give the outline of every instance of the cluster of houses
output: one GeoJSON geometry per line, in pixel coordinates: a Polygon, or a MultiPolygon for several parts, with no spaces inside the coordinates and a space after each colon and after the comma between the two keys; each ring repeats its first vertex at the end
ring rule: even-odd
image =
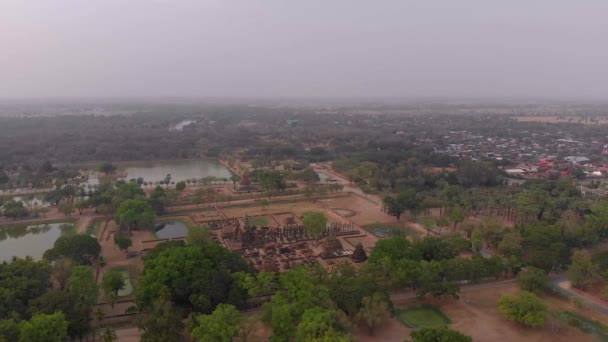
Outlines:
{"type": "Polygon", "coordinates": [[[449,135],[443,136],[443,140],[447,143],[445,149],[436,151],[461,159],[508,161],[508,166],[503,167],[505,172],[519,178],[549,178],[557,176],[573,176],[579,179],[600,179],[608,176],[608,139],[604,140],[599,139],[579,140],[565,138],[556,133],[538,133],[522,131],[504,136],[487,136],[477,135],[467,131],[451,131],[449,135]]]}

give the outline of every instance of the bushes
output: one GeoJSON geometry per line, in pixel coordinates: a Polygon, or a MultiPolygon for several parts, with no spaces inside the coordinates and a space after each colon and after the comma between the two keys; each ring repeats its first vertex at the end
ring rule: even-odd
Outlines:
{"type": "Polygon", "coordinates": [[[499,299],[498,304],[499,311],[509,320],[515,321],[529,327],[540,327],[544,326],[547,316],[547,308],[540,298],[527,291],[523,291],[518,295],[504,295],[499,299]]]}

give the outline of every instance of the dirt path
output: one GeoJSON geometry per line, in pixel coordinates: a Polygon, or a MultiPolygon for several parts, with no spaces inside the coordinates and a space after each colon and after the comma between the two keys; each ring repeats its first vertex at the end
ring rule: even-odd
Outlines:
{"type": "Polygon", "coordinates": [[[550,282],[552,286],[559,289],[559,290],[564,291],[570,296],[589,304],[594,310],[604,315],[608,315],[608,305],[600,299],[594,297],[573,289],[568,277],[564,274],[550,278],[550,282]]]}

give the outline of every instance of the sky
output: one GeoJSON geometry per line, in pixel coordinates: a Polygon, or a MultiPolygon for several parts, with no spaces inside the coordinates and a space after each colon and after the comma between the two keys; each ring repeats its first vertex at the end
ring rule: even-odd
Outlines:
{"type": "Polygon", "coordinates": [[[0,97],[158,97],[162,96],[213,97],[529,97],[608,99],[608,0],[573,1],[569,0],[415,0],[307,0],[301,1],[269,0],[0,0],[0,97]]]}

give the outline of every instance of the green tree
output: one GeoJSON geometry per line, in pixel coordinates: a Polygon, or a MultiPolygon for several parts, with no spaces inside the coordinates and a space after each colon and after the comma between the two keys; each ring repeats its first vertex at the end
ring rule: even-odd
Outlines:
{"type": "Polygon", "coordinates": [[[178,181],[180,182],[177,182],[175,186],[177,191],[182,192],[184,189],[185,191],[186,186],[186,182],[182,181],[178,181]]]}
{"type": "Polygon", "coordinates": [[[519,273],[517,277],[517,281],[520,288],[523,290],[531,292],[538,292],[546,290],[548,287],[548,282],[546,274],[544,270],[536,268],[529,266],[531,267],[527,267],[525,271],[519,273]]]}
{"type": "Polygon", "coordinates": [[[73,204],[71,203],[66,203],[68,202],[61,204],[58,209],[59,211],[67,217],[71,217],[73,210],[73,204]]]}
{"type": "Polygon", "coordinates": [[[362,301],[362,306],[357,316],[360,321],[362,321],[368,328],[372,335],[376,328],[383,324],[391,315],[391,308],[390,303],[386,295],[380,292],[377,292],[372,295],[364,297],[362,301]]]}
{"type": "Polygon", "coordinates": [[[89,319],[91,311],[91,305],[83,306],[80,302],[78,297],[73,292],[59,291],[51,291],[29,302],[29,309],[32,314],[51,314],[57,312],[62,312],[65,318],[68,322],[67,334],[73,339],[86,337],[90,330],[90,324],[89,319]]]}
{"type": "Polygon", "coordinates": [[[499,311],[509,320],[515,321],[529,327],[540,327],[544,326],[547,316],[547,307],[540,298],[531,293],[526,291],[522,291],[517,295],[504,295],[499,299],[498,304],[499,311]]]}
{"type": "Polygon", "coordinates": [[[111,294],[115,295],[113,296],[118,296],[118,292],[123,289],[126,285],[126,283],[123,275],[120,271],[116,270],[110,270],[105,272],[102,279],[101,285],[107,297],[111,294]]]}
{"type": "Polygon", "coordinates": [[[401,216],[404,212],[406,208],[405,207],[405,206],[394,198],[389,196],[386,196],[383,200],[383,204],[386,211],[389,215],[396,217],[397,221],[399,221],[401,216]]]}
{"type": "Polygon", "coordinates": [[[3,203],[3,215],[10,218],[14,219],[24,217],[29,215],[29,211],[24,206],[23,202],[19,201],[18,202],[11,199],[3,203]]]}
{"type": "Polygon", "coordinates": [[[160,298],[153,301],[149,309],[143,318],[137,320],[137,326],[144,331],[141,337],[141,342],[154,342],[177,341],[182,340],[181,335],[184,328],[182,321],[182,317],[181,313],[175,310],[169,300],[162,295],[160,298]]]}
{"type": "Polygon", "coordinates": [[[439,328],[424,328],[417,330],[411,332],[412,342],[472,342],[472,338],[461,333],[460,332],[443,327],[439,328]]]}
{"type": "Polygon", "coordinates": [[[101,335],[103,342],[111,342],[116,341],[117,337],[116,332],[111,327],[107,327],[103,329],[103,334],[101,335]]]}
{"type": "Polygon", "coordinates": [[[346,342],[350,341],[339,330],[337,326],[336,314],[335,311],[326,309],[319,307],[315,307],[304,311],[302,318],[297,327],[295,335],[295,342],[324,341],[346,342]]]}
{"type": "Polygon", "coordinates": [[[574,251],[571,264],[568,268],[568,276],[570,281],[574,287],[584,288],[602,281],[601,272],[599,265],[594,263],[589,252],[582,250],[574,251]]]}
{"type": "Polygon", "coordinates": [[[474,253],[480,253],[483,248],[483,241],[481,235],[482,234],[478,232],[480,231],[474,231],[472,234],[471,243],[471,247],[474,253]]]}
{"type": "MultiPolygon", "coordinates": [[[[167,193],[162,187],[157,186],[150,195],[148,201],[152,208],[153,208],[157,215],[163,214],[165,210],[168,203],[167,193]]],[[[195,193],[195,198],[198,191],[198,189],[195,193]]]]}
{"type": "Polygon", "coordinates": [[[108,162],[100,162],[96,167],[96,171],[102,173],[111,174],[109,173],[114,173],[117,169],[118,168],[114,165],[108,162]]]}
{"type": "Polygon", "coordinates": [[[465,214],[462,208],[458,207],[449,207],[447,211],[447,215],[450,220],[453,224],[453,229],[451,230],[455,231],[458,224],[464,221],[465,217],[465,214]]]}
{"type": "Polygon", "coordinates": [[[42,295],[48,291],[51,287],[51,266],[45,261],[35,261],[29,257],[24,259],[15,258],[10,262],[6,262],[0,263],[0,318],[12,317],[15,318],[22,318],[28,316],[26,309],[29,301],[42,295]]]}
{"type": "Polygon", "coordinates": [[[523,240],[521,236],[518,232],[509,232],[504,235],[502,239],[498,245],[498,249],[500,253],[504,256],[509,256],[513,255],[517,256],[521,256],[523,250],[522,245],[523,240]]]}
{"type": "Polygon", "coordinates": [[[44,258],[51,261],[64,257],[70,258],[79,264],[84,265],[90,264],[91,262],[99,257],[101,251],[101,247],[97,239],[85,234],[75,234],[71,235],[64,235],[59,237],[55,242],[52,248],[44,252],[44,258]]]}
{"type": "Polygon", "coordinates": [[[68,322],[64,317],[64,316],[60,311],[53,314],[39,314],[35,315],[28,321],[21,321],[19,328],[19,341],[24,342],[61,342],[67,337],[68,322]]]}
{"type": "Polygon", "coordinates": [[[206,341],[229,342],[238,334],[240,324],[243,318],[238,310],[233,305],[223,304],[219,304],[215,309],[212,314],[204,315],[194,315],[192,324],[193,328],[191,334],[192,336],[200,341],[206,341]]]}
{"type": "Polygon", "coordinates": [[[93,270],[90,266],[75,266],[72,271],[67,283],[67,291],[74,294],[82,305],[87,306],[93,306],[97,301],[98,291],[93,270]]]}
{"type": "Polygon", "coordinates": [[[127,200],[121,203],[116,212],[115,219],[117,223],[123,227],[128,228],[129,231],[133,229],[144,228],[149,229],[153,227],[156,216],[154,211],[148,202],[142,199],[134,199],[132,200],[127,200]]]}
{"type": "Polygon", "coordinates": [[[327,224],[327,219],[323,213],[319,212],[308,212],[304,214],[303,221],[304,226],[306,230],[307,235],[311,236],[318,237],[325,231],[327,224]]]}
{"type": "Polygon", "coordinates": [[[4,319],[0,321],[0,341],[5,342],[18,341],[19,337],[19,324],[13,319],[4,319]]]}
{"type": "Polygon", "coordinates": [[[114,235],[114,243],[118,246],[120,250],[122,250],[126,253],[128,252],[128,248],[132,246],[132,241],[129,237],[118,235],[114,235]]]}
{"type": "Polygon", "coordinates": [[[143,309],[161,295],[162,288],[168,289],[171,300],[176,303],[191,305],[196,312],[210,313],[220,303],[230,304],[238,306],[246,299],[246,292],[240,283],[236,282],[235,276],[239,271],[250,273],[250,267],[241,256],[226,249],[216,244],[211,244],[203,247],[190,245],[186,246],[174,244],[161,244],[151,251],[144,259],[144,268],[136,294],[137,306],[143,309]]]}
{"type": "Polygon", "coordinates": [[[190,227],[188,231],[187,242],[190,245],[201,246],[205,246],[213,242],[213,238],[212,234],[207,227],[198,226],[190,227]]]}

